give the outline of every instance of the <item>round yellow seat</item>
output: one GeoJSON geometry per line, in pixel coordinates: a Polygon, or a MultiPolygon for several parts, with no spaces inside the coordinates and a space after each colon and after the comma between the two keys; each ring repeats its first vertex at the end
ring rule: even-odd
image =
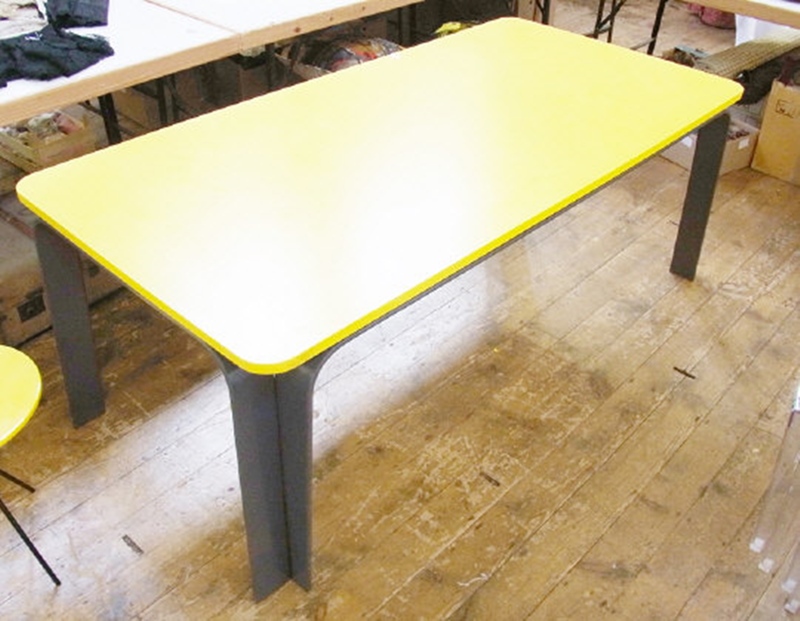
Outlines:
{"type": "Polygon", "coordinates": [[[38,367],[27,355],[11,347],[0,345],[0,446],[4,445],[16,435],[27,423],[35,412],[41,398],[42,388],[41,376],[38,367]]]}
{"type": "MultiPolygon", "coordinates": [[[[15,348],[0,345],[0,446],[5,445],[24,427],[34,414],[40,401],[42,390],[41,375],[35,362],[25,354],[15,348]]],[[[55,584],[60,586],[60,580],[24,531],[0,497],[0,510],[7,518],[26,545],[55,584]]],[[[35,491],[33,487],[0,468],[0,476],[32,492],[35,491]]]]}

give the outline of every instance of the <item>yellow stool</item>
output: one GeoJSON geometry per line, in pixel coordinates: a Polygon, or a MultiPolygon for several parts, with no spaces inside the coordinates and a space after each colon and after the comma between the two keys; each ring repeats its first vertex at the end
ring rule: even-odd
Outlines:
{"type": "MultiPolygon", "coordinates": [[[[40,400],[42,389],[41,376],[35,363],[28,356],[14,348],[0,345],[0,446],[4,446],[25,426],[35,412],[40,400]]],[[[13,516],[4,502],[0,498],[0,510],[8,519],[21,538],[56,585],[60,585],[60,581],[13,516]]],[[[1,476],[31,492],[35,491],[33,487],[0,469],[1,476]]]]}

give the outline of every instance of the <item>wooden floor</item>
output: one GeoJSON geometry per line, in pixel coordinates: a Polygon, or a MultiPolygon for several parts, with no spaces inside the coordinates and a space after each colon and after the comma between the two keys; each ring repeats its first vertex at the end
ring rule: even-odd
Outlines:
{"type": "MultiPolygon", "coordinates": [[[[0,481],[0,490],[64,582],[56,589],[9,527],[0,527],[0,619],[324,619],[573,620],[598,619],[782,619],[781,564],[773,577],[761,572],[748,546],[800,374],[800,218],[800,189],[746,169],[722,177],[697,280],[691,283],[670,275],[667,268],[687,173],[658,156],[587,201],[341,349],[321,372],[315,399],[314,588],[308,593],[291,583],[259,605],[251,599],[227,391],[208,353],[126,292],[96,306],[94,317],[109,395],[107,415],[76,431],[70,425],[52,338],[47,333],[22,347],[40,364],[45,378],[44,401],[32,422],[0,455],[0,464],[38,486],[33,496],[0,481]]],[[[698,26],[681,5],[670,5],[671,41],[698,26]]],[[[725,45],[733,33],[710,31],[710,45],[725,45]]]]}

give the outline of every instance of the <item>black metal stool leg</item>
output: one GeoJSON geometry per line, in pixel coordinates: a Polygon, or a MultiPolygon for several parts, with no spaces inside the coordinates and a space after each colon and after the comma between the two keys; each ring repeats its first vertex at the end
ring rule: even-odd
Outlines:
{"type": "Polygon", "coordinates": [[[35,492],[35,488],[34,488],[25,482],[12,475],[4,470],[0,469],[0,475],[12,482],[32,493],[35,492]]]}
{"type": "Polygon", "coordinates": [[[0,510],[7,518],[23,541],[55,584],[57,587],[62,583],[42,556],[11,513],[0,497],[0,510]]]}

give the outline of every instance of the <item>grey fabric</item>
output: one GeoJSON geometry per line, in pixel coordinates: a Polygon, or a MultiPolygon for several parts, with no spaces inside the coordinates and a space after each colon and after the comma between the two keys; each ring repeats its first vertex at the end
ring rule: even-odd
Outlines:
{"type": "Polygon", "coordinates": [[[87,26],[107,25],[109,0],[47,0],[46,9],[48,22],[56,28],[63,28],[87,26]]]}

